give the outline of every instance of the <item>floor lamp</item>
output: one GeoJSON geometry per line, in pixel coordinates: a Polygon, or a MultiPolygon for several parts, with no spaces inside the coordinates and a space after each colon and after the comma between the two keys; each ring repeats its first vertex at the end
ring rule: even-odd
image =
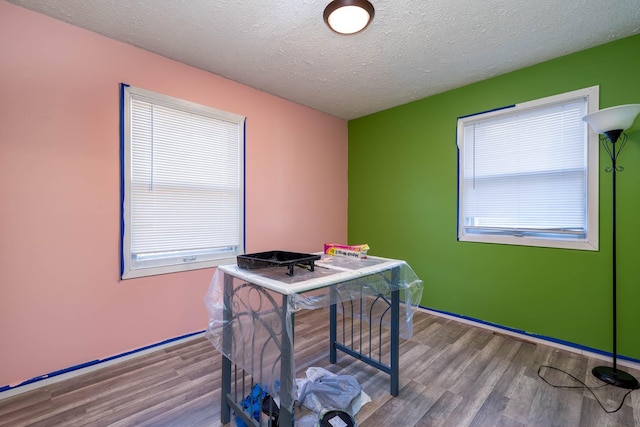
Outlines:
{"type": "Polygon", "coordinates": [[[623,131],[632,125],[636,117],[640,112],[640,104],[629,104],[603,109],[591,114],[586,115],[583,120],[588,123],[595,132],[606,135],[601,140],[603,145],[611,160],[611,166],[604,170],[612,174],[612,262],[613,318],[613,366],[600,366],[593,368],[592,374],[599,379],[609,384],[628,389],[635,389],[640,387],[638,380],[628,373],[617,368],[617,287],[616,238],[616,172],[622,172],[623,168],[617,164],[618,156],[626,144],[627,136],[623,131]]]}

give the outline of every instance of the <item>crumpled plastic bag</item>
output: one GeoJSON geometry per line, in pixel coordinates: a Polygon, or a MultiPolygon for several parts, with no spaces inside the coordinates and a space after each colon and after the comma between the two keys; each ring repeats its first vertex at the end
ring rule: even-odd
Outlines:
{"type": "Polygon", "coordinates": [[[358,412],[363,405],[371,401],[371,399],[367,394],[363,392],[355,377],[348,375],[337,375],[323,368],[312,367],[306,370],[307,379],[297,379],[298,393],[298,402],[307,408],[317,413],[328,408],[341,410],[354,415],[358,412]]]}

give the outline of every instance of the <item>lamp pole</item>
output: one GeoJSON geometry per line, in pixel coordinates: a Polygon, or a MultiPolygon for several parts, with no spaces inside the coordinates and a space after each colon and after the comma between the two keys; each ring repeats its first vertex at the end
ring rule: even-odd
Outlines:
{"type": "Polygon", "coordinates": [[[593,368],[592,372],[594,376],[603,381],[618,387],[629,389],[635,389],[640,387],[638,381],[630,374],[617,368],[617,241],[616,182],[616,174],[624,170],[623,166],[618,166],[617,161],[618,156],[626,144],[627,139],[625,134],[620,130],[612,130],[604,133],[606,137],[602,139],[603,146],[609,155],[611,162],[611,167],[607,167],[604,171],[612,173],[612,292],[613,326],[612,332],[613,338],[613,367],[601,366],[593,368]]]}
{"type": "Polygon", "coordinates": [[[623,131],[631,126],[640,112],[640,104],[628,104],[607,108],[588,114],[581,119],[587,122],[596,133],[606,135],[601,141],[611,160],[611,166],[604,169],[612,174],[612,295],[613,317],[613,367],[600,366],[593,368],[592,372],[595,377],[609,384],[628,389],[640,389],[640,383],[631,375],[617,368],[617,244],[616,215],[616,178],[617,172],[621,172],[625,169],[617,164],[617,158],[627,142],[627,136],[623,131]]]}
{"type": "MultiPolygon", "coordinates": [[[[611,152],[615,154],[611,156],[612,191],[612,294],[613,316],[613,370],[617,372],[617,219],[617,213],[616,209],[617,205],[616,189],[617,163],[617,156],[623,147],[622,143],[617,153],[616,152],[616,139],[611,140],[611,152]]],[[[606,140],[602,143],[607,144],[606,140]]]]}

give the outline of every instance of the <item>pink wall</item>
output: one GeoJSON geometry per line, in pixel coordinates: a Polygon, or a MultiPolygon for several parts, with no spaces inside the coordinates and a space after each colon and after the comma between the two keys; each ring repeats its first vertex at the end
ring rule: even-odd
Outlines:
{"type": "Polygon", "coordinates": [[[117,354],[206,328],[206,313],[202,300],[212,275],[212,269],[119,281],[119,86],[121,82],[247,116],[247,251],[277,249],[320,251],[324,241],[347,241],[347,122],[319,112],[15,6],[0,0],[0,386],[14,384],[46,373],[117,354]]]}

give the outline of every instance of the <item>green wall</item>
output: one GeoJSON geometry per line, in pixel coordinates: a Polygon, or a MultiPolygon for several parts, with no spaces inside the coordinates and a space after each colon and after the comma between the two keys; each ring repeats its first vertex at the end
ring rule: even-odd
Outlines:
{"type": "MultiPolygon", "coordinates": [[[[605,351],[611,351],[611,175],[603,171],[608,160],[600,146],[600,248],[598,252],[462,242],[457,242],[457,172],[456,117],[595,85],[600,85],[600,107],[640,102],[640,35],[636,35],[364,117],[349,122],[349,243],[369,243],[372,255],[406,259],[424,282],[423,306],[485,321],[605,351]]],[[[625,167],[618,180],[618,354],[640,360],[640,220],[640,122],[639,118],[629,132],[629,141],[618,162],[625,167]]]]}

